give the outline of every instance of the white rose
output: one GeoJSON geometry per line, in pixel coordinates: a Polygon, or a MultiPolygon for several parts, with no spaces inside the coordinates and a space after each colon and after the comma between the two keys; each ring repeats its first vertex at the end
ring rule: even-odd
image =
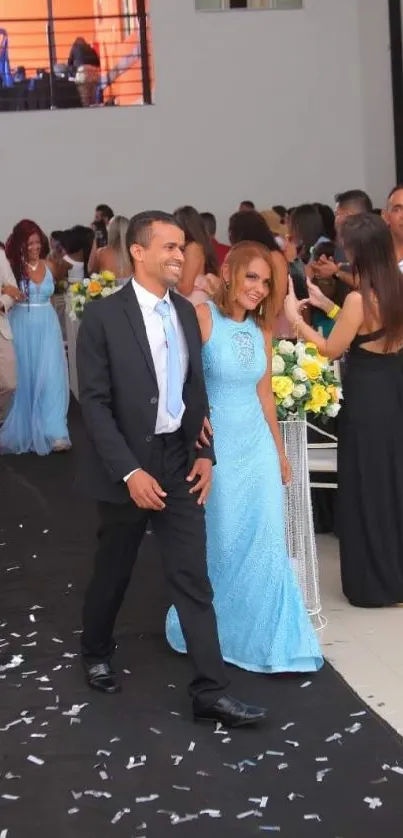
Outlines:
{"type": "Polygon", "coordinates": [[[295,350],[294,344],[289,341],[285,340],[281,340],[278,345],[278,352],[281,354],[286,355],[290,355],[294,354],[294,348],[295,350]]]}
{"type": "Polygon", "coordinates": [[[274,355],[272,358],[272,373],[275,375],[282,375],[285,369],[285,363],[283,359],[278,355],[274,355]]]}
{"type": "Polygon", "coordinates": [[[293,405],[295,404],[294,399],[290,396],[289,396],[285,398],[282,403],[282,406],[287,409],[290,409],[295,406],[293,405]]]}
{"type": "Polygon", "coordinates": [[[305,355],[306,350],[305,343],[303,342],[298,342],[295,346],[295,353],[297,357],[299,363],[306,358],[306,353],[305,355]]]}
{"type": "Polygon", "coordinates": [[[300,399],[302,398],[306,395],[307,391],[305,384],[301,383],[296,385],[295,384],[292,395],[294,399],[300,399]]]}
{"type": "Polygon", "coordinates": [[[303,382],[307,381],[308,377],[305,371],[299,367],[297,366],[293,368],[292,372],[292,376],[293,380],[299,382],[303,382]]]}
{"type": "Polygon", "coordinates": [[[330,418],[336,418],[341,408],[340,404],[335,403],[327,406],[325,410],[325,414],[330,418]]]}
{"type": "Polygon", "coordinates": [[[83,281],[83,283],[84,287],[88,287],[90,283],[90,279],[86,278],[83,281]]]}
{"type": "Polygon", "coordinates": [[[110,296],[112,293],[113,295],[113,289],[106,287],[102,290],[101,295],[104,298],[110,296]]]}

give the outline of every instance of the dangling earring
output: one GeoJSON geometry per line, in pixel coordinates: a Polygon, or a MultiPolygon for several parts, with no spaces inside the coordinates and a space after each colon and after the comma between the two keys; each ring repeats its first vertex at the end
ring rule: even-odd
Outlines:
{"type": "Polygon", "coordinates": [[[259,317],[263,317],[264,309],[263,303],[261,303],[261,304],[258,311],[258,315],[259,317]]]}

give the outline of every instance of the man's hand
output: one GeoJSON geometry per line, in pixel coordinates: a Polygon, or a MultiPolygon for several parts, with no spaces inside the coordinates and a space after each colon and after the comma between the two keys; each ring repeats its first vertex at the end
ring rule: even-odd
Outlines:
{"type": "Polygon", "coordinates": [[[168,496],[153,477],[143,470],[138,470],[128,479],[126,484],[131,498],[140,509],[148,509],[158,511],[165,509],[165,504],[162,499],[168,496]]]}
{"type": "Polygon", "coordinates": [[[24,295],[17,286],[9,285],[3,285],[1,288],[1,293],[6,295],[10,297],[14,300],[18,302],[22,301],[24,299],[24,295]]]}
{"type": "Polygon", "coordinates": [[[210,444],[210,439],[213,435],[213,430],[209,418],[205,417],[200,435],[198,440],[196,444],[196,448],[199,449],[205,446],[210,447],[211,443],[210,444]]]}
{"type": "Polygon", "coordinates": [[[193,482],[198,477],[199,479],[195,485],[190,489],[190,494],[194,494],[200,491],[200,495],[197,501],[198,505],[203,505],[206,501],[211,489],[212,477],[212,463],[209,459],[199,458],[195,462],[193,467],[187,478],[187,482],[193,482]]]}
{"type": "Polygon", "coordinates": [[[335,263],[333,259],[329,259],[323,254],[318,261],[312,263],[313,272],[315,277],[322,279],[327,279],[332,278],[337,271],[341,269],[341,265],[335,263]]]}

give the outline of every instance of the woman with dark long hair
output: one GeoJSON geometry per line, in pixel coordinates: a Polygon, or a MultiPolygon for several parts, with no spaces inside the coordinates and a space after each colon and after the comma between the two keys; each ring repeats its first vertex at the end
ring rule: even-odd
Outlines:
{"type": "Polygon", "coordinates": [[[58,240],[64,251],[63,261],[66,263],[68,270],[68,280],[70,284],[81,280],[89,276],[89,263],[92,251],[95,246],[95,236],[94,232],[91,228],[80,225],[77,225],[58,234],[58,240]]]}
{"type": "Polygon", "coordinates": [[[0,432],[0,452],[17,454],[32,452],[42,455],[55,451],[62,451],[71,447],[66,421],[69,398],[69,387],[66,360],[59,321],[51,302],[54,291],[54,281],[50,264],[47,260],[49,247],[47,238],[35,222],[25,219],[17,224],[6,244],[6,253],[23,297],[22,301],[15,303],[10,315],[17,365],[17,389],[12,407],[0,432]]]}
{"type": "MultiPolygon", "coordinates": [[[[356,287],[348,296],[329,337],[325,339],[305,323],[300,313],[304,302],[298,302],[292,288],[286,300],[286,313],[298,336],[315,343],[322,355],[335,360],[348,350],[344,382],[344,400],[339,423],[338,473],[340,514],[339,523],[340,552],[343,592],[352,605],[364,607],[377,607],[403,604],[403,277],[397,265],[391,234],[381,218],[372,213],[348,217],[341,229],[342,245],[352,266],[356,287]]],[[[327,397],[325,392],[318,394],[323,400],[327,397]]]]}
{"type": "Polygon", "coordinates": [[[206,301],[214,292],[218,284],[219,266],[217,257],[211,240],[207,232],[203,219],[196,209],[190,206],[182,206],[175,211],[174,217],[185,233],[185,260],[180,281],[176,289],[191,302],[195,305],[206,301]]]}

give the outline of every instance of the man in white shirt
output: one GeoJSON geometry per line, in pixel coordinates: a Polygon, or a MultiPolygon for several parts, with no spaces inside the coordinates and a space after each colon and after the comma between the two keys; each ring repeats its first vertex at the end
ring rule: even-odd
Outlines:
{"type": "Polygon", "coordinates": [[[16,386],[16,369],[14,349],[11,329],[8,317],[8,313],[14,302],[20,300],[22,297],[4,250],[0,247],[0,424],[3,422],[9,408],[16,386]]]}
{"type": "Polygon", "coordinates": [[[390,230],[393,239],[398,265],[403,273],[403,185],[398,185],[390,192],[387,201],[386,209],[383,211],[382,215],[390,230]]]}
{"type": "Polygon", "coordinates": [[[162,212],[141,213],[131,220],[126,239],[135,269],[135,278],[117,294],[86,306],[78,336],[77,357],[80,403],[89,440],[85,457],[81,459],[81,487],[98,502],[100,518],[99,543],[93,575],[85,597],[81,643],[83,662],[90,687],[111,694],[120,690],[110,663],[114,649],[113,630],[149,518],[160,548],[172,602],[177,609],[195,674],[189,688],[195,719],[218,721],[229,727],[259,722],[267,716],[264,709],[244,704],[226,694],[228,680],[219,645],[212,590],[207,571],[204,503],[210,490],[214,452],[213,444],[195,448],[209,410],[201,357],[201,335],[193,305],[172,291],[180,279],[184,259],[185,235],[173,217],[162,212]]]}

